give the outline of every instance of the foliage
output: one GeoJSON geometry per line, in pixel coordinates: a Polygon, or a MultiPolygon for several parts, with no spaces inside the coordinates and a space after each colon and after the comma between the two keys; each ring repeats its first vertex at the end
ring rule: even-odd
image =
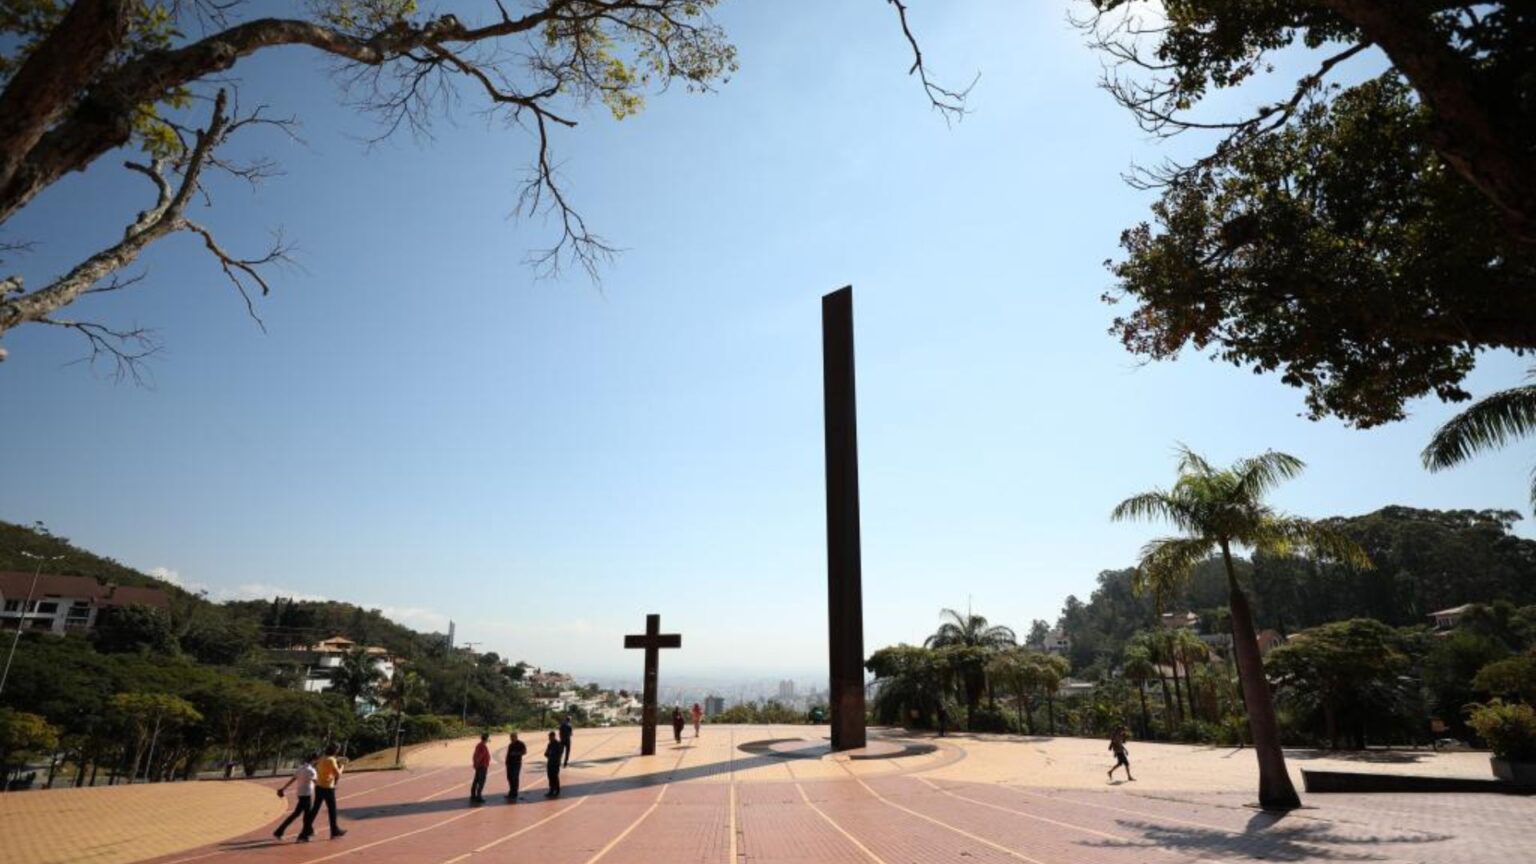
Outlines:
{"type": "Polygon", "coordinates": [[[944,620],[936,631],[925,640],[925,647],[943,651],[946,655],[946,665],[956,676],[969,716],[975,713],[981,697],[987,686],[986,673],[988,661],[997,651],[1011,647],[1017,642],[1013,629],[999,625],[990,625],[985,617],[969,613],[962,615],[953,609],[942,609],[941,616],[944,620]]]}
{"type": "Polygon", "coordinates": [[[48,559],[45,566],[48,573],[92,577],[102,582],[141,587],[156,587],[176,597],[185,598],[190,596],[179,587],[140,572],[110,558],[101,556],[73,545],[68,538],[55,535],[41,522],[27,526],[0,520],[0,570],[32,573],[38,562],[32,556],[48,559]]]}
{"type": "Polygon", "coordinates": [[[1504,659],[1510,655],[1508,647],[1498,640],[1484,634],[1462,630],[1436,640],[1422,659],[1422,678],[1432,711],[1445,722],[1454,734],[1465,735],[1463,706],[1477,700],[1478,690],[1473,683],[1477,673],[1493,662],[1504,659]]]}
{"type": "Polygon", "coordinates": [[[1529,653],[1492,662],[1480,669],[1473,680],[1473,688],[1479,692],[1536,703],[1536,651],[1529,653]]]}
{"type": "Polygon", "coordinates": [[[1169,1],[1160,25],[1137,21],[1141,0],[1094,0],[1100,12],[1082,23],[1108,58],[1107,88],[1147,131],[1167,137],[1188,130],[1220,133],[1214,146],[1192,162],[1137,172],[1132,183],[1161,191],[1151,220],[1123,232],[1123,259],[1109,264],[1116,286],[1106,299],[1137,304],[1111,328],[1130,351],[1154,359],[1173,358],[1186,344],[1257,372],[1280,371],[1284,382],[1304,389],[1311,416],[1336,415],[1362,428],[1402,418],[1407,400],[1432,393],[1445,400],[1467,399],[1461,383],[1481,349],[1536,349],[1536,171],[1528,157],[1536,143],[1536,81],[1530,74],[1536,42],[1536,15],[1526,3],[1426,4],[1410,9],[1393,0],[1239,3],[1222,0],[1169,1]],[[1316,65],[1286,98],[1264,103],[1251,114],[1227,121],[1200,109],[1215,93],[1291,67],[1271,60],[1279,52],[1316,65]],[[1371,48],[1387,67],[1346,86],[1330,82],[1332,74],[1371,48]]]}
{"type": "Polygon", "coordinates": [[[179,647],[168,615],[159,609],[139,604],[125,606],[109,606],[98,611],[91,638],[97,649],[104,653],[142,653],[175,654],[179,647]]]}
{"type": "Polygon", "coordinates": [[[1495,699],[1485,704],[1472,706],[1467,723],[1486,741],[1496,757],[1515,762],[1536,762],[1536,709],[1526,704],[1508,703],[1495,699]]]}
{"type": "Polygon", "coordinates": [[[1402,713],[1405,693],[1402,677],[1408,663],[1395,631],[1383,623],[1366,618],[1326,624],[1299,634],[1265,658],[1266,672],[1279,689],[1279,697],[1295,711],[1321,713],[1325,738],[1337,749],[1344,724],[1355,730],[1355,746],[1365,747],[1364,732],[1372,721],[1402,713]]]}
{"type": "Polygon", "coordinates": [[[947,656],[927,647],[900,644],[879,649],[868,658],[864,667],[876,677],[876,688],[872,708],[876,723],[928,728],[936,723],[936,712],[945,699],[951,674],[947,656]]]}
{"type": "Polygon", "coordinates": [[[0,786],[4,785],[13,766],[24,763],[28,759],[51,753],[59,746],[59,730],[47,722],[46,718],[37,714],[0,707],[0,786]]]}
{"type": "MultiPolygon", "coordinates": [[[[757,724],[802,724],[811,722],[807,714],[773,699],[760,702],[749,701],[733,705],[710,719],[711,723],[757,724]]],[[[662,711],[665,715],[670,716],[670,711],[662,711]]]]}
{"type": "MultiPolygon", "coordinates": [[[[1432,471],[1448,468],[1465,461],[1478,452],[1501,447],[1509,441],[1536,433],[1536,383],[1532,383],[1489,395],[1458,414],[1437,430],[1422,456],[1425,465],[1432,471]]],[[[1536,508],[1536,469],[1533,469],[1530,492],[1531,504],[1536,508]]],[[[1536,368],[1526,378],[1536,382],[1536,368]]]]}

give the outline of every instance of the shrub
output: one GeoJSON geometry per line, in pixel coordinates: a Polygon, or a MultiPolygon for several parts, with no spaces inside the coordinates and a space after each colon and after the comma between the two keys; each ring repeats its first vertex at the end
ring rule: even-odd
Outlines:
{"type": "Polygon", "coordinates": [[[968,716],[968,731],[975,732],[1012,732],[1013,725],[1007,713],[1001,709],[979,706],[968,716]]]}
{"type": "Polygon", "coordinates": [[[1468,724],[1487,742],[1495,757],[1513,762],[1536,762],[1536,710],[1529,705],[1518,703],[1505,703],[1501,700],[1495,699],[1486,704],[1470,706],[1468,724]]]}

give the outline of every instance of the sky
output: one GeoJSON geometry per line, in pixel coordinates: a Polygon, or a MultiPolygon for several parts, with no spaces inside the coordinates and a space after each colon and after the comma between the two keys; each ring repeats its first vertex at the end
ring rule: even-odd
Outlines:
{"type": "MultiPolygon", "coordinates": [[[[1431,476],[1417,454],[1453,406],[1415,402],[1410,419],[1366,432],[1304,417],[1300,391],[1198,355],[1144,366],[1105,331],[1115,311],[1100,301],[1121,230],[1145,218],[1151,197],[1122,183],[1122,171],[1193,145],[1151,141],[1096,87],[1101,67],[1057,2],[912,2],[912,20],[935,76],[962,84],[978,74],[969,117],[951,126],[926,106],[893,14],[876,0],[776,3],[735,0],[717,15],[739,49],[741,70],[715,94],[656,94],[641,115],[617,123],[597,109],[555,140],[566,190],[595,229],[624,251],[595,284],[578,272],[540,281],[523,260],[550,239],[548,223],[510,218],[533,149],[529,135],[485,117],[469,92],[428,140],[399,135],[376,146],[314,52],[283,48],[240,64],[241,102],[300,117],[302,143],[269,134],[241,145],[277,158],[286,173],[253,191],[225,183],[198,213],[232,250],[261,250],[280,226],[298,257],[258,302],[264,333],[192,238],[175,236],[148,251],[141,286],[78,304],[81,317],[154,327],[165,346],[144,388],[74,366],[84,347],[71,336],[30,326],[8,334],[0,381],[0,519],[45,525],[80,545],[219,597],[315,596],[360,603],[424,631],[455,621],[460,641],[587,677],[637,676],[640,659],[620,646],[654,611],[685,646],[663,657],[663,675],[823,675],[827,664],[819,296],[851,283],[855,298],[866,649],[924,638],[949,606],[1025,630],[1033,618],[1054,620],[1069,593],[1086,599],[1100,570],[1125,567],[1163,526],[1110,523],[1108,513],[1121,498],[1172,481],[1177,441],[1224,462],[1272,448],[1303,457],[1309,470],[1274,495],[1277,506],[1301,516],[1358,515],[1387,505],[1528,510],[1529,443],[1431,476]]],[[[147,200],[145,184],[109,158],[55,186],[6,228],[39,246],[14,264],[37,285],[109,241],[147,200]]],[[[1467,381],[1475,395],[1518,384],[1527,363],[1492,353],[1467,381]]],[[[1277,91],[1259,85],[1240,98],[1255,104],[1277,91]]]]}

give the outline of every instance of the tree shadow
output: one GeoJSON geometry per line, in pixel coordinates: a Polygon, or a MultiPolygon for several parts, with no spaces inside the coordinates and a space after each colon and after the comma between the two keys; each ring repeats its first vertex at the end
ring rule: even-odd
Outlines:
{"type": "Polygon", "coordinates": [[[1084,845],[1100,848],[1157,848],[1177,850],[1198,857],[1238,856],[1255,860],[1290,862],[1315,861],[1388,861],[1388,855],[1360,848],[1397,844],[1418,844],[1440,842],[1452,839],[1449,835],[1422,833],[1416,835],[1378,834],[1351,836],[1335,833],[1331,825],[1310,820],[1303,822],[1293,817],[1285,825],[1286,813],[1260,812],[1251,818],[1241,833],[1141,820],[1116,820],[1120,827],[1137,833],[1137,837],[1124,840],[1088,841],[1084,845]]]}
{"type": "Polygon", "coordinates": [[[1303,751],[1287,751],[1285,755],[1290,759],[1305,761],[1323,759],[1376,764],[1415,764],[1426,760],[1435,754],[1427,751],[1375,750],[1307,750],[1303,751]]]}

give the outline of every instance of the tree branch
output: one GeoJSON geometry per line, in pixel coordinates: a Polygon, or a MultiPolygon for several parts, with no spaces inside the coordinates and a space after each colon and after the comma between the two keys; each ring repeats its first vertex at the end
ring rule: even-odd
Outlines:
{"type": "Polygon", "coordinates": [[[895,8],[903,34],[912,50],[913,62],[909,70],[909,75],[917,75],[933,108],[941,113],[947,122],[962,119],[968,111],[965,102],[980,77],[978,73],[971,83],[961,90],[953,90],[940,86],[930,79],[919,44],[908,23],[906,5],[900,0],[886,0],[890,5],[895,8]]]}

